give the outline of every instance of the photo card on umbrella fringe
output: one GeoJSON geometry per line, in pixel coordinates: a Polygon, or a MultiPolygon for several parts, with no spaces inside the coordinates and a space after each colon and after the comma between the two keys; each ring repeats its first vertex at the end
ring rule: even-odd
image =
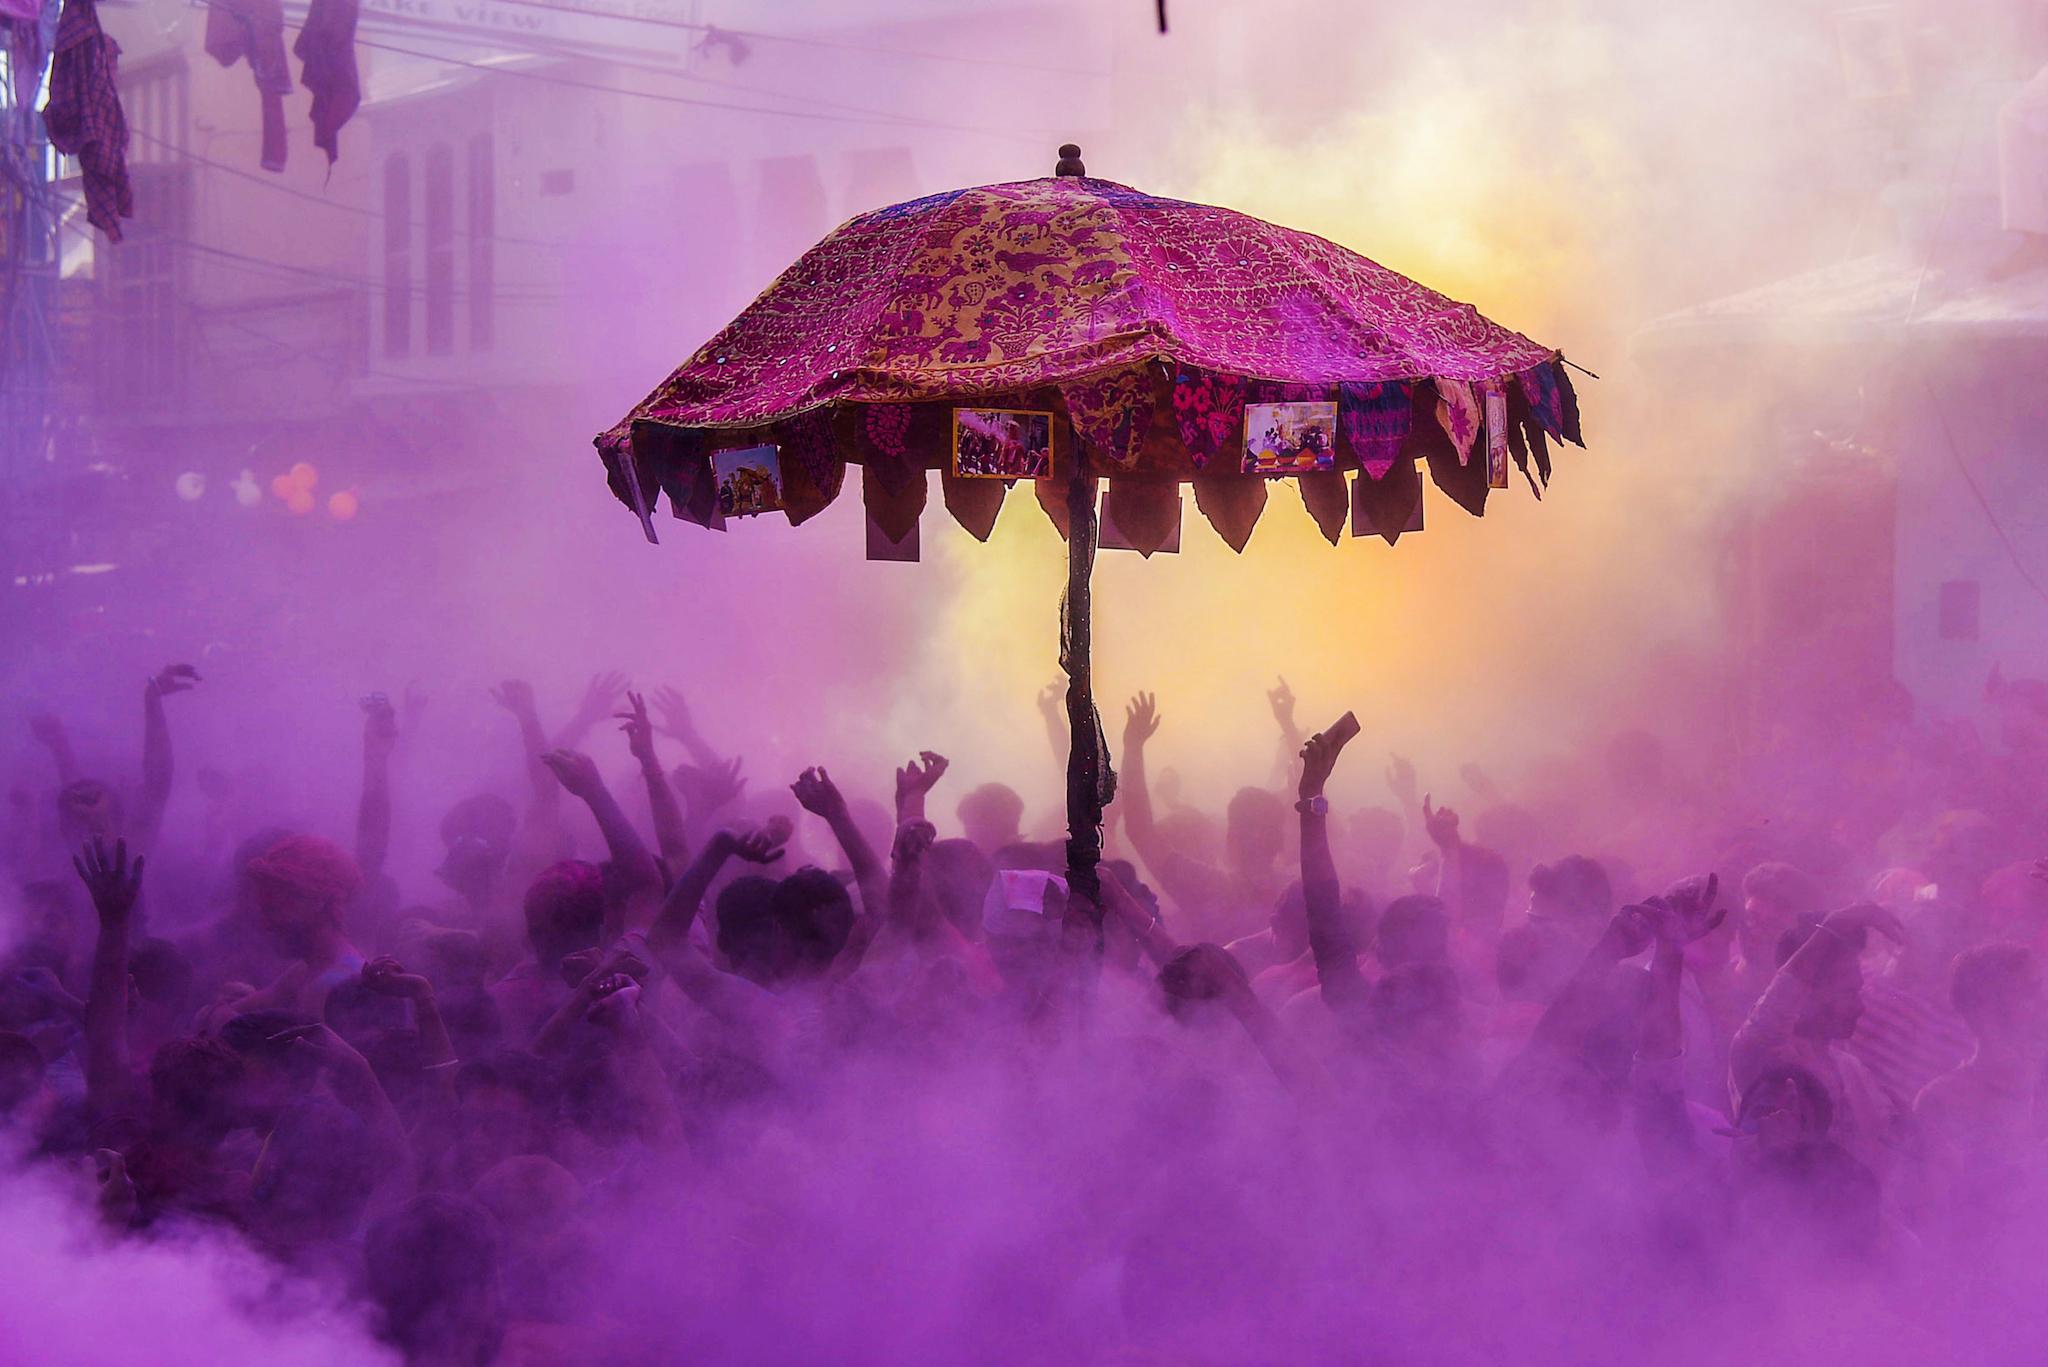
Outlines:
{"type": "Polygon", "coordinates": [[[1242,472],[1255,475],[1280,476],[1335,469],[1337,406],[1336,401],[1293,401],[1249,404],[1244,409],[1245,452],[1242,472]]]}
{"type": "Polygon", "coordinates": [[[717,495],[718,511],[724,516],[749,516],[781,510],[785,507],[778,447],[772,445],[761,445],[715,453],[712,459],[717,495]]]}
{"type": "Polygon", "coordinates": [[[953,411],[953,474],[959,478],[1046,479],[1052,476],[1053,413],[1048,410],[1032,410],[956,407],[953,411]]]}

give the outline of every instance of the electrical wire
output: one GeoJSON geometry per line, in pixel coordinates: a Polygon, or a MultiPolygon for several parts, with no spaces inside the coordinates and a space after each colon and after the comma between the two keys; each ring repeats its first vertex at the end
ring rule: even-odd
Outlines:
{"type": "Polygon", "coordinates": [[[711,100],[704,98],[624,87],[467,59],[358,37],[357,46],[535,82],[691,107],[715,109],[820,122],[918,128],[967,133],[1033,145],[1041,141],[1040,136],[997,129],[881,114],[865,115],[836,114],[817,110],[781,109],[711,100]]]}
{"type": "MultiPolygon", "coordinates": [[[[345,203],[308,192],[270,176],[262,175],[178,147],[166,140],[131,128],[131,136],[166,150],[177,159],[214,170],[326,208],[384,222],[390,221],[382,211],[345,203]]],[[[471,241],[489,241],[510,245],[565,249],[578,245],[562,240],[528,238],[498,234],[478,234],[464,231],[457,234],[461,239],[471,241]]],[[[425,231],[424,221],[414,220],[407,226],[425,231]]]]}

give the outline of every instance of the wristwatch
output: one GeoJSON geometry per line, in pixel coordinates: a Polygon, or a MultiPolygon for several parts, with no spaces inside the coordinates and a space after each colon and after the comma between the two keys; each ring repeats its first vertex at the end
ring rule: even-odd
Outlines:
{"type": "Polygon", "coordinates": [[[1330,809],[1330,804],[1325,796],[1317,795],[1315,798],[1298,800],[1294,807],[1298,812],[1319,817],[1326,817],[1330,809]]]}

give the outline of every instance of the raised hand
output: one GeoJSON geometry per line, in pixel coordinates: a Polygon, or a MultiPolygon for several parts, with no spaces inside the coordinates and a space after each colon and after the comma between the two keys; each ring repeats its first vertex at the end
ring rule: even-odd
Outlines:
{"type": "Polygon", "coordinates": [[[1658,937],[1674,945],[1681,946],[1702,938],[1717,929],[1726,917],[1727,908],[1715,906],[1718,893],[1718,875],[1710,873],[1675,884],[1662,895],[1649,899],[1645,907],[1651,914],[1658,937]]]}
{"type": "Polygon", "coordinates": [[[576,719],[581,723],[594,724],[610,712],[620,694],[626,690],[627,677],[619,671],[606,671],[593,676],[575,713],[576,719]]]}
{"type": "Polygon", "coordinates": [[[1267,691],[1267,696],[1275,719],[1284,734],[1290,736],[1297,734],[1295,719],[1295,697],[1285,678],[1280,676],[1276,688],[1267,691]]]}
{"type": "Polygon", "coordinates": [[[373,693],[362,699],[362,708],[365,715],[365,749],[387,756],[395,746],[399,732],[396,712],[387,696],[381,693],[373,693]]]}
{"type": "Polygon", "coordinates": [[[366,987],[381,994],[415,1000],[433,995],[432,983],[424,976],[407,973],[395,957],[381,956],[368,962],[362,970],[361,978],[366,987]]]}
{"type": "Polygon", "coordinates": [[[531,684],[525,680],[508,679],[489,691],[493,701],[515,715],[523,717],[533,715],[536,710],[535,694],[531,684]]]}
{"type": "Polygon", "coordinates": [[[539,758],[566,791],[579,798],[587,799],[602,791],[603,781],[596,764],[588,755],[569,749],[554,749],[543,752],[539,758]]]}
{"type": "Polygon", "coordinates": [[[848,811],[844,798],[822,766],[815,766],[805,770],[791,786],[793,794],[804,809],[830,822],[845,819],[848,811]]]}
{"type": "Polygon", "coordinates": [[[728,854],[747,862],[765,865],[781,859],[785,852],[784,847],[791,833],[785,819],[757,830],[732,829],[721,833],[719,838],[728,854]]]}
{"type": "Polygon", "coordinates": [[[653,701],[662,716],[661,729],[677,740],[688,740],[696,735],[693,718],[684,695],[672,686],[664,686],[654,694],[653,701]]]}
{"type": "Polygon", "coordinates": [[[1146,692],[1137,693],[1127,706],[1124,746],[1127,750],[1145,744],[1157,733],[1161,720],[1156,705],[1156,695],[1146,692]]]}
{"type": "Polygon", "coordinates": [[[1411,762],[1398,754],[1391,754],[1386,779],[1390,790],[1397,799],[1404,811],[1416,807],[1419,785],[1416,770],[1411,762]]]}
{"type": "Polygon", "coordinates": [[[737,800],[743,794],[747,781],[741,774],[743,759],[737,758],[709,767],[685,766],[677,771],[677,780],[692,813],[700,818],[737,800]]]}
{"type": "Polygon", "coordinates": [[[192,665],[173,663],[165,666],[147,682],[146,691],[149,696],[158,698],[189,690],[200,681],[200,676],[192,665]]]}
{"type": "Polygon", "coordinates": [[[1456,811],[1448,807],[1433,807],[1430,794],[1423,794],[1422,809],[1425,829],[1431,840],[1439,849],[1449,851],[1461,845],[1460,828],[1460,819],[1456,811]]]}
{"type": "Polygon", "coordinates": [[[645,698],[641,693],[627,692],[628,710],[613,714],[622,723],[621,730],[626,736],[631,754],[645,765],[656,762],[654,743],[654,729],[649,717],[645,698]]]}
{"type": "Polygon", "coordinates": [[[1310,737],[1301,749],[1302,769],[1297,792],[1304,801],[1322,796],[1342,749],[1355,734],[1355,730],[1341,731],[1334,727],[1310,737]]]}
{"type": "Polygon", "coordinates": [[[1483,803],[1496,804],[1501,801],[1501,792],[1490,776],[1478,764],[1468,762],[1460,767],[1460,775],[1470,792],[1483,803]]]}
{"type": "Polygon", "coordinates": [[[949,763],[946,758],[926,749],[919,757],[896,770],[896,792],[899,805],[907,796],[927,794],[947,770],[949,763]]]}
{"type": "Polygon", "coordinates": [[[103,840],[97,836],[72,859],[74,867],[87,889],[101,922],[125,920],[136,902],[145,862],[145,857],[139,854],[130,863],[125,840],[116,841],[111,857],[103,840]]]}

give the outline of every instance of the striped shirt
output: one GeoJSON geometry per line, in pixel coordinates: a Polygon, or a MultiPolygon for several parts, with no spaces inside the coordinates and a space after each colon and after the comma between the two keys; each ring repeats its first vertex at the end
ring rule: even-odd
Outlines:
{"type": "Polygon", "coordinates": [[[1927,1083],[1961,1065],[1974,1051],[1974,1039],[1959,1016],[1948,1006],[1884,980],[1867,980],[1862,991],[1863,1012],[1847,1045],[1902,1111],[1908,1111],[1927,1083]]]}

